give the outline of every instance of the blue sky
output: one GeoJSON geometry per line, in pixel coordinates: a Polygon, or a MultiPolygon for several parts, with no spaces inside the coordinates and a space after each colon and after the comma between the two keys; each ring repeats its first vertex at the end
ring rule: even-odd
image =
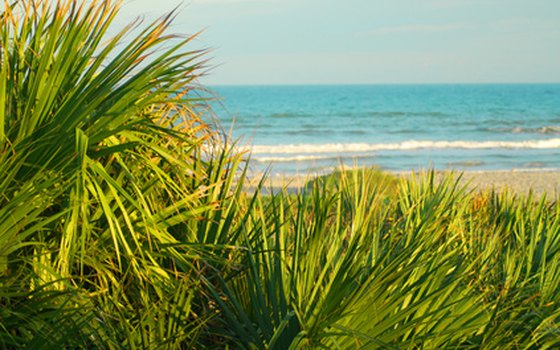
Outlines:
{"type": "Polygon", "coordinates": [[[203,29],[196,45],[213,49],[210,54],[213,68],[202,82],[208,84],[351,84],[374,83],[459,83],[560,82],[560,0],[185,0],[126,0],[118,23],[124,23],[138,16],[153,18],[177,6],[182,8],[172,29],[176,33],[193,33],[203,29]]]}

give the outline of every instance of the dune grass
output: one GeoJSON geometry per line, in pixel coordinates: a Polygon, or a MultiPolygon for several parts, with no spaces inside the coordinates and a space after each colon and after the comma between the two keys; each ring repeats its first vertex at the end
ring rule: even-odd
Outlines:
{"type": "Polygon", "coordinates": [[[204,63],[203,52],[187,50],[190,39],[166,34],[173,15],[161,18],[122,45],[128,27],[111,39],[103,37],[120,6],[112,1],[84,2],[66,0],[58,3],[23,1],[5,4],[0,16],[0,329],[0,348],[58,349],[67,348],[133,349],[295,349],[299,348],[492,349],[558,348],[560,341],[560,206],[557,201],[503,194],[467,192],[452,175],[436,181],[432,172],[401,180],[373,169],[356,169],[318,178],[298,194],[280,191],[272,196],[243,190],[248,162],[203,121],[195,81],[204,63]]]}

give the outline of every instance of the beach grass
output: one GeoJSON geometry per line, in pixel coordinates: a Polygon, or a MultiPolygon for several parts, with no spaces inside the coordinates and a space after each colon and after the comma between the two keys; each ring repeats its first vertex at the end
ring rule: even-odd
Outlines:
{"type": "Polygon", "coordinates": [[[268,182],[264,176],[252,191],[247,191],[247,155],[239,153],[203,121],[194,82],[204,64],[202,53],[188,50],[189,39],[167,35],[172,14],[153,23],[125,45],[119,44],[129,28],[108,41],[102,39],[118,10],[118,3],[103,1],[89,3],[66,0],[57,5],[24,1],[5,4],[0,17],[0,231],[0,348],[60,349],[71,348],[130,349],[284,349],[313,348],[478,349],[557,348],[560,344],[560,203],[553,198],[509,192],[472,191],[453,174],[438,177],[433,170],[402,178],[374,169],[352,169],[317,178],[294,192],[285,187],[268,195],[263,189],[268,182]]]}

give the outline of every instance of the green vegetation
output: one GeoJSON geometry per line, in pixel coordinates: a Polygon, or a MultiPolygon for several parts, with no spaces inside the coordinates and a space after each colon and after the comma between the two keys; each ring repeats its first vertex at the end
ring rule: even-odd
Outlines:
{"type": "Polygon", "coordinates": [[[203,64],[201,52],[187,50],[189,41],[165,34],[173,16],[165,17],[123,42],[129,27],[111,39],[102,39],[119,6],[110,2],[61,2],[56,6],[47,2],[21,1],[5,5],[0,18],[0,348],[58,349],[69,348],[135,349],[209,348],[254,349],[339,348],[473,349],[556,348],[560,345],[560,209],[559,202],[501,194],[467,193],[451,175],[438,182],[431,171],[413,179],[397,179],[375,170],[352,170],[317,179],[296,196],[283,191],[273,196],[243,192],[247,162],[203,122],[204,102],[197,96],[194,82],[203,64]]]}

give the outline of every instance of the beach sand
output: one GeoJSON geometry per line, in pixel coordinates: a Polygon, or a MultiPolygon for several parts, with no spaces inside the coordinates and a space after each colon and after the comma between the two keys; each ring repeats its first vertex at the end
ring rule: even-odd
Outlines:
{"type": "MultiPolygon", "coordinates": [[[[527,195],[531,191],[539,197],[546,192],[548,199],[555,199],[560,198],[560,171],[520,170],[501,170],[499,171],[468,171],[462,172],[461,182],[466,185],[469,190],[478,191],[482,191],[493,190],[497,192],[504,190],[510,191],[523,196],[527,195]]],[[[266,187],[268,192],[271,187],[274,192],[283,186],[287,188],[289,192],[295,193],[304,186],[313,177],[309,176],[289,176],[276,175],[270,177],[266,187]]],[[[394,175],[400,177],[410,177],[413,172],[393,172],[394,175]]],[[[437,172],[438,178],[445,172],[437,172]]],[[[249,190],[255,186],[248,185],[249,190]]],[[[455,176],[461,174],[456,171],[455,176]]]]}
{"type": "Polygon", "coordinates": [[[498,192],[504,190],[511,191],[519,195],[527,195],[531,190],[535,196],[541,197],[545,192],[548,198],[557,198],[560,194],[560,172],[556,171],[545,171],[505,170],[503,171],[478,171],[464,172],[461,181],[466,184],[469,189],[474,190],[494,190],[498,192]]]}

